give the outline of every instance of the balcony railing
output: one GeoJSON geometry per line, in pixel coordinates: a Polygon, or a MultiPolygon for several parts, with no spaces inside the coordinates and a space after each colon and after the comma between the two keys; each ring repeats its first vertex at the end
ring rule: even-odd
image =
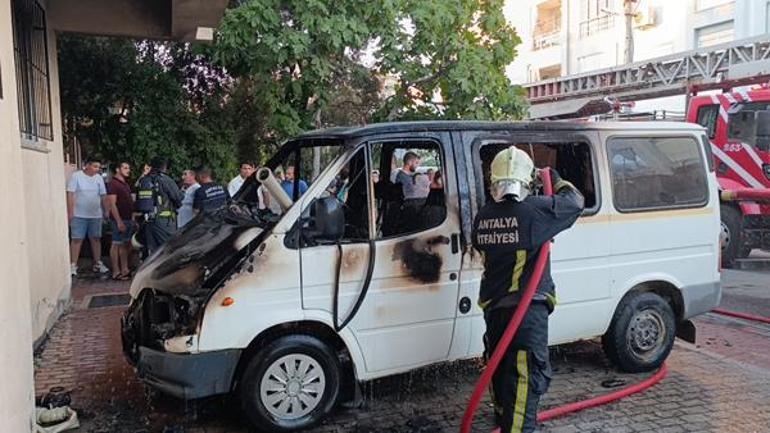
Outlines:
{"type": "Polygon", "coordinates": [[[580,38],[593,35],[612,28],[615,26],[615,20],[616,16],[613,14],[607,14],[584,21],[580,23],[580,38]]]}
{"type": "Polygon", "coordinates": [[[539,20],[536,24],[533,33],[533,50],[537,50],[559,45],[560,41],[561,25],[561,16],[545,20],[539,20]]]}

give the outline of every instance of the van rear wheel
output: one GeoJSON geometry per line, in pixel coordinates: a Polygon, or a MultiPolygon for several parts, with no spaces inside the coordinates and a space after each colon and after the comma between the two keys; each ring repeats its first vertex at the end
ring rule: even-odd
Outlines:
{"type": "Polygon", "coordinates": [[[307,428],[317,423],[333,409],[339,395],[340,373],[339,363],[334,351],[321,341],[314,337],[305,335],[291,335],[277,339],[266,347],[250,360],[243,374],[239,392],[243,410],[253,425],[259,430],[269,432],[285,432],[307,428]]]}
{"type": "Polygon", "coordinates": [[[675,324],[675,317],[671,306],[660,296],[651,292],[641,292],[626,296],[617,307],[609,329],[602,339],[603,348],[608,358],[622,370],[631,373],[651,371],[659,367],[668,356],[673,346],[676,331],[675,324]]]}

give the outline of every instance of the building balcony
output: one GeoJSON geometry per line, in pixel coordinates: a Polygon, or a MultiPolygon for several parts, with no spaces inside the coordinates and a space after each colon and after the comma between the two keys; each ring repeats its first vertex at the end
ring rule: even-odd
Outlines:
{"type": "Polygon", "coordinates": [[[538,21],[533,32],[533,50],[538,50],[559,45],[561,37],[561,16],[547,20],[538,21]]]}
{"type": "Polygon", "coordinates": [[[607,14],[581,22],[579,28],[579,34],[581,38],[587,37],[614,28],[616,23],[616,15],[612,14],[607,14]]]}

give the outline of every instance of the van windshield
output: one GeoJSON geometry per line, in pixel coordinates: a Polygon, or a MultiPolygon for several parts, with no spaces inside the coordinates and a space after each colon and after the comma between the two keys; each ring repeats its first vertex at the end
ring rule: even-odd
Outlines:
{"type": "MultiPolygon", "coordinates": [[[[270,169],[275,179],[283,191],[292,202],[296,202],[320,176],[346,149],[342,140],[336,139],[314,139],[295,139],[285,143],[269,160],[264,166],[270,169]]],[[[280,215],[284,213],[277,198],[263,184],[262,188],[254,176],[246,181],[252,185],[246,185],[235,195],[234,199],[239,202],[248,204],[252,206],[257,205],[264,210],[270,210],[273,214],[280,215]]]]}

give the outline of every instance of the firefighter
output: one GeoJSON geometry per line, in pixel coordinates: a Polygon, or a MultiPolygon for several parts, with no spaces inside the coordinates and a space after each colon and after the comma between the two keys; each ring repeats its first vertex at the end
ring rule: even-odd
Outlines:
{"type": "Polygon", "coordinates": [[[139,180],[138,185],[137,199],[135,203],[136,210],[143,215],[144,220],[137,238],[142,237],[141,243],[146,247],[148,253],[151,254],[168,240],[176,231],[176,211],[182,204],[183,194],[176,184],[166,173],[168,162],[167,158],[155,157],[150,164],[151,168],[150,172],[139,180]]]}
{"type": "MultiPolygon", "coordinates": [[[[541,246],[560,232],[572,226],[584,208],[584,197],[571,183],[562,179],[554,170],[550,171],[554,195],[549,197],[530,195],[535,169],[531,158],[522,150],[511,147],[497,153],[491,165],[490,192],[493,200],[483,206],[475,219],[472,236],[474,248],[483,255],[484,271],[480,291],[479,304],[484,311],[486,330],[484,341],[486,358],[491,357],[520,300],[523,291],[532,275],[541,246]]],[[[556,305],[555,287],[550,274],[550,257],[535,296],[513,340],[492,379],[492,398],[494,402],[496,421],[502,432],[535,432],[539,399],[547,391],[551,376],[548,348],[548,317],[556,305]]]]}

